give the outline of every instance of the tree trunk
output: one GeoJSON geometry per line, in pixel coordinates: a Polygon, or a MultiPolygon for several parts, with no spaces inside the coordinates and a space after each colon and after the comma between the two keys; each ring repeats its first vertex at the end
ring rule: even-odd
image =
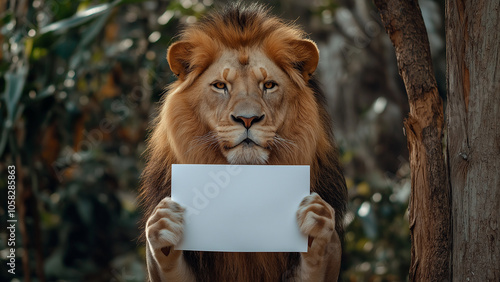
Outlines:
{"type": "Polygon", "coordinates": [[[413,281],[450,281],[451,223],[450,213],[451,209],[450,190],[442,143],[444,122],[442,101],[439,96],[432,66],[428,40],[423,20],[417,0],[373,0],[380,12],[382,20],[395,48],[399,72],[405,84],[410,107],[410,112],[405,124],[408,148],[410,155],[411,181],[412,188],[409,209],[410,231],[412,244],[411,251],[411,263],[409,279],[413,281]]]}
{"type": "Polygon", "coordinates": [[[452,191],[453,221],[453,245],[452,268],[453,278],[458,281],[500,281],[500,94],[500,1],[482,0],[461,1],[446,1],[446,20],[448,102],[447,109],[449,166],[452,191]]]}

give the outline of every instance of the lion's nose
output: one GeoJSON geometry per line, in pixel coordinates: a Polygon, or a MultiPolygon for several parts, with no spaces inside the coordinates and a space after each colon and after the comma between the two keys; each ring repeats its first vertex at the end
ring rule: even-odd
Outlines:
{"type": "Polygon", "coordinates": [[[235,122],[240,123],[247,129],[248,129],[254,124],[263,120],[265,116],[266,115],[256,116],[247,117],[243,116],[237,116],[231,115],[231,117],[235,122]]]}

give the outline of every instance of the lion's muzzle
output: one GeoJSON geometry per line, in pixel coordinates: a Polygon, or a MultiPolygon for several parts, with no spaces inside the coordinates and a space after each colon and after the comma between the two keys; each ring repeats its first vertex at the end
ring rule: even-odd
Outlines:
{"type": "Polygon", "coordinates": [[[261,121],[264,119],[265,115],[257,116],[252,116],[248,117],[240,115],[235,117],[234,115],[231,115],[232,120],[237,123],[241,123],[246,129],[249,129],[252,125],[261,121]]]}

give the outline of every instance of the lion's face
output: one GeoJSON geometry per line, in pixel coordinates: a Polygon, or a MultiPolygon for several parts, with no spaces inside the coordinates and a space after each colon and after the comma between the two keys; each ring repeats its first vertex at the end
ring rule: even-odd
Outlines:
{"type": "Polygon", "coordinates": [[[228,24],[221,18],[207,23],[192,26],[183,33],[180,40],[169,47],[167,58],[172,71],[178,76],[178,80],[170,85],[154,135],[152,147],[162,154],[167,153],[174,162],[183,163],[276,164],[308,164],[315,158],[318,146],[329,146],[325,129],[319,113],[320,106],[310,85],[310,78],[317,66],[319,58],[318,49],[312,41],[305,39],[299,31],[274,19],[270,19],[250,28],[241,29],[237,24],[228,24]]]}
{"type": "Polygon", "coordinates": [[[268,160],[272,147],[283,140],[278,133],[278,129],[283,125],[288,109],[289,100],[293,98],[295,91],[289,87],[292,83],[286,74],[260,50],[255,49],[246,51],[226,50],[197,80],[189,93],[196,96],[196,111],[201,115],[201,119],[208,125],[209,131],[204,137],[215,143],[230,164],[264,164],[268,160]]]}

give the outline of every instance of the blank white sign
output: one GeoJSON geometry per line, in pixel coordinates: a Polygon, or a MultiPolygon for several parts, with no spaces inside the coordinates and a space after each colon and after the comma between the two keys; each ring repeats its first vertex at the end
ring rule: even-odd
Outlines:
{"type": "Polygon", "coordinates": [[[176,249],[183,250],[245,252],[307,252],[307,237],[300,232],[296,217],[296,212],[302,199],[310,193],[310,166],[268,166],[246,165],[172,165],[171,199],[187,209],[184,216],[185,223],[183,239],[176,249]]]}

